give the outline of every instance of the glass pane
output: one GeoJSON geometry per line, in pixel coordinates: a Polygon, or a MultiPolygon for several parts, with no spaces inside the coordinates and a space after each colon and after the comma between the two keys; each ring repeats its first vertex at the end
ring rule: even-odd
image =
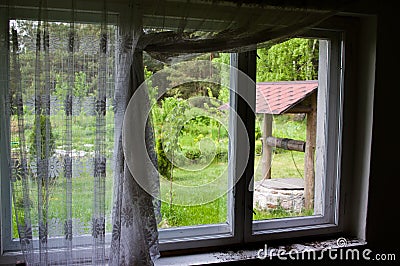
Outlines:
{"type": "MultiPolygon", "coordinates": [[[[19,55],[11,54],[10,83],[10,108],[12,169],[14,173],[20,170],[21,144],[25,144],[26,158],[26,179],[29,184],[29,201],[32,207],[29,214],[31,219],[33,236],[38,237],[38,194],[47,195],[48,199],[42,198],[42,202],[48,201],[47,221],[49,238],[63,236],[67,214],[68,204],[72,204],[72,227],[74,236],[92,233],[92,220],[95,188],[94,175],[94,162],[96,150],[96,136],[102,136],[101,154],[105,156],[105,196],[106,232],[111,232],[111,209],[113,169],[114,119],[113,103],[114,85],[114,76],[115,26],[108,26],[108,46],[106,56],[106,68],[100,71],[100,52],[101,24],[74,24],[75,34],[73,59],[69,51],[69,33],[71,29],[69,23],[52,22],[48,24],[49,40],[49,49],[48,58],[45,58],[43,50],[39,58],[37,58],[36,49],[38,22],[25,20],[10,21],[10,28],[14,27],[18,31],[19,55]],[[35,101],[44,101],[45,97],[37,97],[38,82],[43,88],[45,82],[42,74],[49,63],[49,114],[43,115],[40,124],[44,129],[44,123],[48,123],[48,139],[42,139],[42,146],[50,142],[48,154],[48,188],[37,180],[37,146],[35,112],[35,101]],[[105,115],[100,122],[96,115],[96,98],[100,91],[99,75],[104,75],[105,81],[106,108],[105,115]],[[71,176],[71,203],[66,202],[66,162],[69,157],[72,161],[71,176]],[[67,92],[72,80],[73,85],[72,94],[72,112],[69,126],[67,126],[66,103],[67,92]],[[17,108],[19,104],[23,106],[23,112],[18,115],[17,108]],[[42,73],[38,73],[35,67],[40,63],[42,73]],[[39,74],[42,80],[34,79],[39,74]],[[67,151],[67,145],[71,145],[71,149],[67,151]],[[17,90],[20,81],[19,97],[17,90]],[[15,101],[21,96],[21,102],[15,101]],[[23,135],[25,142],[20,141],[23,135]],[[19,60],[18,66],[14,58],[19,60]]],[[[27,213],[23,211],[24,201],[22,180],[18,178],[18,174],[13,174],[14,201],[12,208],[13,220],[12,236],[18,239],[18,234],[15,214],[22,220],[27,213]]]]}
{"type": "Polygon", "coordinates": [[[170,66],[158,63],[146,56],[144,62],[146,69],[147,82],[152,96],[152,108],[151,113],[155,131],[158,166],[160,175],[161,205],[162,220],[158,227],[165,228],[194,225],[226,223],[227,219],[228,163],[228,155],[229,137],[228,133],[229,103],[229,54],[204,54],[193,59],[170,66]]]}
{"type": "Polygon", "coordinates": [[[315,39],[308,39],[294,38],[271,47],[258,50],[257,71],[256,102],[255,168],[253,209],[254,211],[253,220],[261,220],[314,215],[319,213],[320,207],[316,208],[314,201],[315,195],[322,192],[320,186],[316,186],[315,179],[321,179],[321,176],[315,176],[316,146],[318,74],[319,48],[319,41],[315,39]]]}

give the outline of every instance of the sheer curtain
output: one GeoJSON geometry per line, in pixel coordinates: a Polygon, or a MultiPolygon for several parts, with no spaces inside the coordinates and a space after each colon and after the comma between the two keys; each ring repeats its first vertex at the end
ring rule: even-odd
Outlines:
{"type": "Polygon", "coordinates": [[[145,94],[129,114],[125,112],[131,98],[144,80],[143,51],[168,64],[189,59],[197,54],[214,51],[242,52],[273,44],[300,33],[336,13],[343,2],[331,1],[323,6],[317,3],[296,7],[296,1],[288,1],[284,8],[273,1],[242,1],[239,5],[233,1],[155,1],[123,0],[112,3],[108,1],[89,1],[93,6],[89,8],[79,0],[65,1],[64,6],[52,6],[52,1],[41,1],[29,7],[21,7],[10,0],[7,7],[13,15],[26,8],[34,10],[36,17],[25,20],[15,20],[10,16],[10,74],[7,113],[2,115],[10,119],[11,139],[9,160],[13,203],[13,232],[17,232],[26,261],[30,265],[85,263],[119,265],[152,265],[154,260],[159,257],[157,224],[160,216],[160,203],[158,195],[158,174],[153,166],[157,166],[151,122],[144,111],[148,106],[148,98],[145,94]],[[143,122],[144,128],[132,129],[133,133],[123,136],[124,119],[143,122]],[[85,24],[81,11],[86,9],[87,14],[95,14],[99,23],[85,24]],[[67,20],[57,20],[57,10],[68,10],[67,20]],[[137,182],[138,178],[147,182],[151,190],[144,188],[137,182]],[[118,24],[109,21],[118,12],[118,24]],[[150,157],[151,165],[144,163],[143,156],[150,157]],[[137,142],[144,142],[145,146],[138,146],[137,142]],[[109,187],[114,187],[112,198],[109,187]]]}
{"type": "MultiPolygon", "coordinates": [[[[133,161],[134,169],[129,170],[125,160],[122,139],[122,127],[126,107],[135,90],[144,80],[142,52],[135,48],[143,27],[136,21],[139,17],[133,7],[122,18],[118,28],[109,24],[105,0],[102,12],[97,15],[101,22],[93,24],[78,22],[76,18],[76,1],[71,1],[70,22],[53,22],[48,17],[49,11],[46,1],[42,1],[34,20],[10,20],[10,36],[11,40],[9,102],[6,115],[10,120],[11,133],[10,162],[14,220],[13,237],[19,237],[23,254],[28,265],[40,265],[85,263],[119,265],[149,265],[159,256],[158,245],[157,219],[160,205],[155,193],[145,192],[132,176],[131,172],[144,167],[140,162],[133,161]],[[106,239],[106,232],[111,236],[106,239]]],[[[151,125],[149,121],[145,135],[139,136],[146,139],[146,152],[152,156],[152,171],[145,169],[142,173],[151,179],[157,192],[158,173],[153,169],[156,164],[151,125]]],[[[139,106],[134,116],[144,118],[139,106]]],[[[135,151],[140,158],[144,151],[135,151]]]]}
{"type": "Polygon", "coordinates": [[[134,112],[125,115],[128,103],[144,80],[143,51],[137,48],[137,43],[143,33],[143,25],[135,5],[131,4],[131,8],[121,15],[119,29],[119,50],[118,57],[115,99],[116,103],[115,118],[115,149],[116,153],[115,164],[114,194],[113,205],[113,224],[110,260],[110,265],[151,265],[153,260],[159,257],[157,224],[160,220],[160,203],[158,195],[158,174],[153,165],[157,165],[154,147],[154,140],[150,123],[147,119],[146,112],[148,104],[148,97],[144,96],[138,105],[133,108],[134,112]],[[123,137],[124,116],[126,115],[137,121],[148,121],[145,128],[137,127],[127,136],[123,137]],[[148,180],[153,184],[154,189],[151,194],[137,182],[138,178],[148,180]],[[131,143],[139,143],[146,142],[147,148],[141,149],[136,145],[126,148],[126,138],[130,139],[131,143]],[[152,165],[143,164],[143,159],[148,153],[152,159],[152,165]]]}
{"type": "Polygon", "coordinates": [[[48,18],[48,9],[44,0],[39,7],[36,20],[10,20],[10,27],[12,44],[10,66],[9,113],[11,132],[11,181],[15,221],[12,228],[18,232],[22,250],[28,265],[46,265],[56,263],[68,264],[90,261],[95,265],[104,264],[106,260],[106,226],[111,223],[111,214],[106,212],[106,185],[111,183],[113,154],[112,145],[107,144],[108,131],[112,128],[113,69],[114,45],[109,45],[115,37],[111,35],[113,28],[108,26],[105,11],[100,24],[92,25],[76,22],[74,11],[75,2],[71,2],[70,23],[51,22],[48,18]]]}

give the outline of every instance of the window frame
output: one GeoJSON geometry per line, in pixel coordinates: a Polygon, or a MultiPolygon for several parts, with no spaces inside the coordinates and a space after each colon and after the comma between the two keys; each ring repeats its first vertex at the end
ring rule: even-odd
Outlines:
{"type": "MultiPolygon", "coordinates": [[[[332,59],[330,63],[330,70],[326,79],[326,84],[334,84],[340,93],[340,103],[337,107],[341,110],[337,127],[340,129],[335,139],[329,139],[330,143],[339,141],[335,156],[337,164],[330,164],[326,166],[332,182],[337,189],[327,194],[334,200],[336,207],[329,216],[321,217],[297,217],[267,221],[256,221],[253,229],[252,212],[252,203],[253,195],[248,189],[254,170],[254,140],[250,140],[250,154],[246,171],[239,179],[232,190],[228,191],[228,224],[190,226],[177,228],[163,229],[159,230],[160,240],[160,250],[165,251],[248,243],[266,240],[287,238],[297,236],[325,235],[340,232],[341,228],[340,220],[343,213],[340,199],[345,190],[340,189],[341,163],[342,115],[345,67],[344,56],[344,41],[347,30],[351,25],[341,24],[338,26],[329,25],[311,30],[307,34],[298,37],[332,38],[335,40],[334,49],[335,59],[339,68],[332,67],[332,59]],[[284,224],[288,221],[290,226],[282,227],[276,226],[277,223],[284,224]]],[[[0,160],[1,204],[1,251],[19,251],[19,241],[11,239],[11,209],[7,210],[4,205],[11,206],[11,198],[10,179],[3,176],[8,176],[9,162],[5,160],[0,160]]],[[[254,91],[247,95],[248,91],[239,91],[242,96],[249,97],[248,102],[253,102],[253,106],[249,106],[233,96],[231,103],[239,116],[246,117],[245,124],[250,130],[249,136],[254,128],[253,112],[255,101],[255,82],[254,91]]],[[[233,54],[231,58],[238,68],[251,76],[255,76],[255,63],[256,57],[255,52],[233,54]]],[[[0,47],[0,61],[5,63],[0,65],[0,88],[8,89],[8,48],[0,47]]],[[[0,154],[8,156],[9,141],[6,140],[10,133],[9,129],[0,131],[0,154]]],[[[8,32],[9,16],[5,8],[0,7],[1,21],[0,36],[8,32]]],[[[242,164],[240,153],[247,147],[242,147],[238,144],[234,144],[233,158],[235,163],[242,164]]],[[[6,91],[0,91],[0,113],[4,113],[6,91]]],[[[20,18],[30,18],[36,11],[29,12],[24,9],[20,18]]],[[[95,23],[99,15],[93,15],[88,19],[95,23]]],[[[7,124],[7,119],[1,119],[2,127],[7,124]]],[[[87,21],[86,12],[82,16],[87,21]]],[[[229,174],[234,175],[231,168],[229,174]]],[[[67,21],[68,15],[63,16],[67,21]]],[[[85,242],[84,235],[81,240],[85,242]]]]}
{"type": "MultiPolygon", "coordinates": [[[[3,178],[9,176],[9,168],[11,155],[10,154],[10,122],[8,117],[0,117],[1,124],[0,139],[0,153],[1,157],[0,164],[0,177],[1,189],[0,193],[1,207],[1,214],[0,218],[1,230],[1,251],[10,250],[14,251],[19,248],[19,244],[12,240],[11,233],[12,229],[11,196],[11,186],[9,178],[3,178]],[[11,207],[9,208],[4,208],[4,205],[11,207]]],[[[9,55],[8,38],[7,38],[9,30],[9,17],[6,8],[0,8],[0,38],[5,38],[6,44],[0,39],[0,62],[3,62],[0,66],[0,115],[5,114],[6,100],[6,95],[8,95],[9,81],[9,55]]]]}
{"type": "Polygon", "coordinates": [[[317,145],[321,144],[323,152],[315,159],[319,162],[317,165],[315,182],[317,182],[318,176],[322,175],[319,186],[322,189],[323,195],[319,200],[323,201],[321,214],[310,216],[284,218],[280,219],[260,220],[253,221],[252,235],[248,237],[248,241],[255,239],[259,236],[267,233],[270,240],[272,235],[277,233],[292,232],[297,228],[307,227],[306,230],[312,229],[311,227],[335,229],[338,225],[340,191],[341,161],[343,106],[343,101],[344,55],[344,31],[330,30],[319,30],[311,30],[306,34],[298,37],[311,38],[316,38],[320,40],[319,68],[318,72],[317,127],[317,145]]]}

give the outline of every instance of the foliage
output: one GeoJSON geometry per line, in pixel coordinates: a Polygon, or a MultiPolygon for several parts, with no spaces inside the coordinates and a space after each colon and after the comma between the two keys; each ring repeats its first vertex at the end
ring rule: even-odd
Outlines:
{"type": "Polygon", "coordinates": [[[257,155],[261,155],[262,153],[262,144],[261,140],[257,140],[256,138],[255,145],[255,154],[257,155]]]}
{"type": "Polygon", "coordinates": [[[209,53],[193,59],[194,64],[186,64],[184,69],[180,67],[179,71],[175,71],[166,68],[166,72],[169,73],[167,79],[169,82],[169,86],[171,89],[165,94],[168,96],[179,97],[185,99],[189,99],[190,97],[201,96],[207,96],[210,89],[213,95],[218,96],[220,88],[220,84],[212,81],[212,77],[214,77],[218,75],[220,71],[216,66],[212,65],[208,65],[205,60],[209,60],[213,57],[209,53]]]}
{"type": "MultiPolygon", "coordinates": [[[[73,95],[73,96],[81,98],[83,97],[90,96],[91,94],[90,90],[91,86],[86,82],[87,78],[87,76],[85,72],[80,71],[75,73],[74,84],[72,89],[73,95]]],[[[69,85],[65,78],[59,73],[54,77],[56,78],[54,95],[55,95],[60,99],[64,99],[66,96],[69,85]]]]}
{"type": "Polygon", "coordinates": [[[280,115],[274,116],[274,121],[273,136],[280,138],[288,138],[305,141],[306,139],[306,119],[298,120],[295,117],[296,114],[283,114],[285,115],[280,115]]]}
{"type": "MultiPolygon", "coordinates": [[[[40,157],[41,159],[45,159],[53,154],[54,154],[55,142],[54,136],[52,130],[52,128],[49,117],[44,115],[40,115],[39,122],[40,120],[40,147],[41,145],[40,157]],[[48,128],[49,132],[49,139],[46,138],[46,128],[48,128]],[[48,144],[48,153],[46,158],[46,147],[48,144]]],[[[28,137],[28,144],[30,148],[29,150],[33,158],[37,157],[37,119],[34,119],[34,122],[32,130],[28,137]]]]}
{"type": "Polygon", "coordinates": [[[218,94],[218,100],[222,103],[229,103],[230,93],[230,89],[224,86],[221,86],[221,88],[218,94]]]}
{"type": "Polygon", "coordinates": [[[259,59],[257,61],[257,82],[274,81],[310,80],[318,79],[318,40],[314,39],[308,39],[294,38],[279,44],[277,44],[268,49],[268,48],[259,49],[258,52],[259,59]]]}
{"type": "Polygon", "coordinates": [[[212,59],[213,62],[215,62],[228,65],[230,64],[230,54],[228,53],[217,53],[219,54],[214,54],[214,55],[212,59]]]}
{"type": "MultiPolygon", "coordinates": [[[[78,97],[84,97],[93,95],[97,86],[98,78],[98,60],[97,49],[101,49],[99,39],[101,28],[99,24],[62,23],[52,22],[47,24],[51,49],[49,50],[50,64],[50,82],[53,95],[61,101],[65,100],[66,90],[69,86],[68,81],[69,77],[66,76],[69,67],[73,67],[74,71],[73,81],[73,96],[78,97]],[[71,58],[68,52],[68,37],[71,31],[74,31],[75,48],[73,60],[73,66],[69,65],[71,58]]],[[[38,61],[43,71],[45,62],[44,53],[40,53],[37,61],[36,46],[38,22],[26,20],[17,20],[13,22],[18,32],[20,66],[21,76],[21,84],[24,89],[23,94],[23,99],[32,99],[35,89],[36,65],[38,61]]],[[[116,28],[113,26],[108,26],[110,51],[113,52],[112,46],[116,28]]],[[[108,56],[108,66],[113,66],[114,57],[108,56]]],[[[41,79],[40,86],[44,86],[44,79],[41,79]]],[[[112,70],[107,74],[112,76],[112,70]]],[[[42,28],[46,25],[42,23],[42,28]]]]}
{"type": "Polygon", "coordinates": [[[178,149],[178,132],[176,131],[176,127],[184,123],[184,112],[188,107],[186,101],[172,97],[168,97],[160,101],[161,103],[161,107],[154,103],[152,110],[152,116],[155,129],[156,141],[156,150],[160,174],[169,180],[173,179],[171,170],[173,166],[173,162],[172,162],[174,154],[178,149]]]}
{"type": "Polygon", "coordinates": [[[156,141],[156,149],[158,166],[158,170],[162,177],[167,178],[165,179],[170,180],[172,179],[171,170],[172,166],[172,162],[169,160],[164,151],[161,138],[157,138],[156,141]]]}
{"type": "MultiPolygon", "coordinates": [[[[212,61],[216,63],[221,64],[220,67],[223,67],[224,65],[229,66],[230,64],[230,54],[228,53],[218,53],[213,57],[212,61]]],[[[220,102],[224,103],[228,103],[229,101],[230,95],[230,91],[229,87],[226,86],[225,87],[223,83],[219,91],[216,95],[216,97],[220,102]]],[[[221,77],[219,78],[229,84],[224,84],[226,85],[230,84],[228,82],[230,79],[230,73],[225,71],[220,70],[219,74],[221,77]]]]}

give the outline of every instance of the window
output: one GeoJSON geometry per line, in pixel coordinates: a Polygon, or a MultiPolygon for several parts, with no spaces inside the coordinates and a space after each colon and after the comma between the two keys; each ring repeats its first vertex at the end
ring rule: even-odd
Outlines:
{"type": "MultiPolygon", "coordinates": [[[[275,198],[276,205],[263,201],[260,189],[264,182],[270,167],[265,167],[267,150],[281,149],[288,150],[290,136],[277,137],[273,129],[276,123],[284,127],[285,118],[275,117],[277,121],[267,128],[266,121],[271,121],[271,113],[265,112],[257,116],[257,85],[259,81],[257,75],[257,51],[219,56],[231,65],[213,69],[222,64],[206,65],[209,71],[216,71],[220,79],[214,83],[203,81],[189,82],[171,86],[168,96],[157,100],[159,95],[153,91],[156,100],[152,113],[168,111],[163,119],[171,123],[180,122],[178,131],[168,130],[168,123],[160,132],[155,117],[155,137],[162,139],[160,135],[168,132],[174,135],[172,139],[180,153],[175,154],[168,152],[168,145],[155,147],[165,152],[165,159],[177,163],[189,159],[190,168],[180,167],[173,168],[168,164],[161,185],[161,197],[164,201],[162,208],[163,219],[159,227],[161,250],[173,250],[252,242],[303,235],[313,235],[326,234],[340,231],[340,197],[344,191],[340,191],[342,142],[342,128],[345,54],[344,49],[345,29],[315,29],[299,37],[309,39],[318,46],[318,60],[317,86],[301,95],[289,106],[293,112],[315,112],[307,116],[302,125],[314,118],[315,151],[314,158],[309,159],[314,176],[309,184],[294,185],[299,191],[309,189],[312,203],[307,207],[297,205],[296,198],[300,198],[300,205],[305,192],[299,196],[292,191],[288,195],[290,208],[282,205],[283,198],[275,198]],[[184,94],[184,84],[196,87],[198,94],[189,89],[191,101],[179,101],[175,96],[184,94]],[[189,182],[195,182],[194,188],[188,191],[189,182]],[[218,176],[221,183],[213,183],[218,176]],[[177,190],[176,184],[183,186],[181,190],[177,190]],[[223,105],[228,106],[228,111],[224,112],[223,105]],[[207,109],[195,108],[196,104],[207,109]],[[268,144],[267,137],[274,142],[268,144]],[[210,148],[209,154],[203,152],[210,148]],[[192,138],[196,133],[196,141],[192,138]]],[[[2,193],[2,236],[5,250],[18,250],[11,208],[11,197],[9,189],[7,194],[2,193]]],[[[8,166],[4,157],[13,158],[13,138],[18,137],[13,130],[13,124],[18,122],[12,116],[0,118],[10,123],[10,132],[2,131],[1,187],[10,187],[9,179],[5,178],[8,166]]],[[[73,142],[86,141],[81,146],[88,150],[77,150],[78,153],[92,151],[91,140],[93,133],[90,129],[94,122],[89,119],[80,119],[77,113],[75,122],[77,127],[82,123],[82,136],[76,136],[73,142]]],[[[92,73],[78,72],[76,80],[81,80],[84,96],[76,98],[90,101],[90,78],[92,73]]],[[[58,81],[54,93],[62,93],[63,79],[62,69],[65,65],[61,56],[59,65],[55,66],[54,79],[58,81]]],[[[283,164],[292,161],[297,168],[304,163],[301,155],[293,155],[294,151],[286,152],[283,164]]],[[[7,73],[12,64],[1,64],[1,83],[6,84],[9,79],[7,73]]],[[[113,146],[111,117],[107,122],[110,135],[106,140],[106,146],[113,146]]],[[[270,161],[272,181],[279,161],[276,157],[270,161]]],[[[304,139],[295,143],[306,149],[309,140],[307,134],[304,139]]],[[[155,82],[150,73],[147,82],[152,82],[150,90],[160,85],[155,82]]],[[[112,69],[108,69],[110,90],[108,96],[112,93],[112,69]]],[[[90,65],[94,61],[86,54],[82,62],[90,65]]],[[[57,127],[58,120],[54,119],[55,134],[62,134],[57,127]]],[[[30,86],[29,76],[21,80],[30,86]]],[[[72,163],[78,164],[88,164],[80,159],[72,163]]],[[[76,187],[77,193],[86,191],[82,188],[76,187]]],[[[54,23],[54,27],[62,27],[62,23],[54,23]]],[[[107,165],[109,173],[111,178],[112,167],[107,165]]],[[[295,170],[301,176],[304,170],[295,170]]],[[[90,27],[82,22],[81,28],[90,27]]],[[[111,190],[107,198],[111,203],[111,190]]],[[[187,71],[192,71],[183,63],[187,71]]],[[[56,147],[64,145],[56,142],[56,147]]]]}
{"type": "MultiPolygon", "coordinates": [[[[299,235],[306,230],[308,235],[334,232],[338,230],[341,137],[343,58],[342,33],[328,30],[316,30],[300,38],[291,40],[296,49],[302,49],[301,45],[310,45],[314,53],[309,62],[298,63],[302,66],[295,66],[293,60],[293,68],[308,67],[309,74],[300,81],[253,82],[260,79],[256,75],[256,52],[250,52],[230,55],[230,111],[228,131],[229,139],[228,186],[233,183],[231,190],[227,190],[226,196],[218,198],[227,206],[227,213],[222,213],[220,222],[201,226],[197,224],[160,229],[161,248],[165,250],[213,245],[213,243],[238,243],[242,241],[251,242],[299,235]],[[272,179],[264,178],[269,169],[265,165],[266,148],[274,151],[280,147],[271,160],[272,179]],[[289,134],[273,130],[276,126],[280,130],[293,131],[303,140],[291,139],[289,134]],[[292,164],[294,178],[286,178],[288,164],[292,164]],[[263,130],[270,131],[269,145],[263,130]],[[281,138],[273,136],[273,131],[283,134],[281,138]],[[269,119],[271,124],[269,129],[263,123],[269,119]],[[263,96],[262,86],[266,86],[268,91],[263,96]],[[296,124],[293,120],[300,116],[302,120],[296,124]],[[311,179],[306,181],[304,176],[311,173],[311,179]],[[263,103],[268,110],[262,114],[263,103]],[[268,94],[275,94],[275,98],[269,98],[268,94]],[[299,95],[292,95],[295,90],[299,91],[299,95]],[[289,115],[291,111],[298,115],[289,115]],[[311,142],[311,148],[306,146],[311,142]],[[274,85],[278,90],[274,91],[274,85]]],[[[216,207],[213,212],[221,214],[216,207]]],[[[260,56],[257,63],[262,64],[260,56]]],[[[262,72],[258,67],[257,71],[262,72]]]]}

